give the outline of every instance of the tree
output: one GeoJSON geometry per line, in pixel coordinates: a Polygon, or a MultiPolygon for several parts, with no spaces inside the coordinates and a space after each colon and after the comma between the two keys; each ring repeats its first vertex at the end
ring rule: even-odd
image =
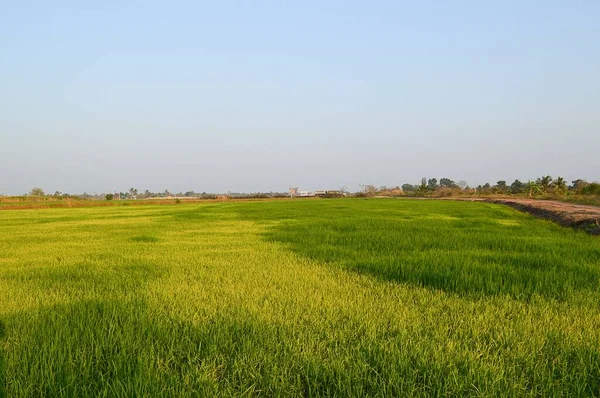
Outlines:
{"type": "Polygon", "coordinates": [[[136,198],[138,194],[138,190],[134,188],[130,188],[129,191],[130,196],[135,199],[136,198]]]}
{"type": "Polygon", "coordinates": [[[106,194],[105,197],[106,200],[109,201],[113,200],[114,196],[113,194],[109,193],[110,194],[106,194]]]}
{"type": "Polygon", "coordinates": [[[554,182],[554,185],[556,193],[561,194],[562,194],[566,193],[567,189],[567,184],[563,177],[558,176],[554,182]]]}
{"type": "Polygon", "coordinates": [[[572,181],[572,185],[571,188],[575,191],[579,193],[588,183],[586,180],[581,179],[577,179],[572,181]]]}
{"type": "Polygon", "coordinates": [[[547,175],[540,178],[536,181],[536,183],[541,191],[543,193],[547,193],[548,189],[552,186],[553,179],[551,176],[547,175]]]}
{"type": "Polygon", "coordinates": [[[488,194],[492,193],[492,188],[490,184],[488,183],[483,184],[485,185],[481,185],[477,186],[476,190],[478,194],[488,194]]]}
{"type": "Polygon", "coordinates": [[[29,195],[34,196],[44,196],[45,194],[42,188],[36,187],[35,187],[30,191],[29,195]]]}
{"type": "Polygon", "coordinates": [[[585,185],[581,190],[581,194],[586,195],[593,195],[600,196],[600,183],[594,182],[585,185]]]}
{"type": "Polygon", "coordinates": [[[460,188],[464,190],[464,189],[468,188],[468,183],[466,181],[462,180],[460,180],[457,184],[459,187],[460,188]]]}
{"type": "Polygon", "coordinates": [[[540,187],[537,182],[531,181],[529,181],[526,185],[526,191],[528,196],[533,196],[542,193],[542,191],[540,187]]]}
{"type": "Polygon", "coordinates": [[[458,186],[454,181],[448,178],[441,178],[439,184],[441,187],[450,188],[457,188],[458,186]]]}
{"type": "Polygon", "coordinates": [[[421,183],[417,188],[416,190],[419,194],[424,195],[430,190],[426,177],[423,177],[421,181],[421,183]]]}
{"type": "Polygon", "coordinates": [[[510,192],[514,194],[517,194],[525,192],[526,188],[526,184],[517,179],[511,184],[510,188],[510,192]]]}
{"type": "Polygon", "coordinates": [[[402,187],[401,187],[404,192],[413,192],[417,190],[417,187],[411,184],[405,183],[407,184],[403,184],[402,187]]]}
{"type": "Polygon", "coordinates": [[[371,196],[375,195],[378,191],[377,187],[375,185],[371,184],[366,184],[368,185],[364,185],[363,189],[365,194],[371,196]]]}
{"type": "Polygon", "coordinates": [[[433,191],[434,190],[438,187],[438,182],[436,178],[430,178],[427,183],[428,189],[433,191]]]}
{"type": "Polygon", "coordinates": [[[506,181],[502,180],[496,182],[495,190],[499,193],[506,193],[508,189],[508,187],[506,181]]]}

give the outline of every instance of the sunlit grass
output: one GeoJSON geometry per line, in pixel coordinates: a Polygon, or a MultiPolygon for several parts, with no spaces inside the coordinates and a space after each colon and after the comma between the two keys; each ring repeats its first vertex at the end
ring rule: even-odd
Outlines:
{"type": "Polygon", "coordinates": [[[437,395],[597,395],[600,391],[600,240],[493,204],[427,201],[365,200],[302,201],[11,211],[0,212],[0,364],[5,396],[253,395],[424,396],[437,395]]]}

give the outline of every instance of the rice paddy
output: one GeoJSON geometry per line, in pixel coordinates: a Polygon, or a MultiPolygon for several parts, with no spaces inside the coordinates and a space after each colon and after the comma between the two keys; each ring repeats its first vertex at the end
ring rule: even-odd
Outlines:
{"type": "Polygon", "coordinates": [[[19,210],[0,210],[0,396],[361,396],[600,396],[600,239],[495,204],[424,200],[385,200],[333,199],[19,210]]]}

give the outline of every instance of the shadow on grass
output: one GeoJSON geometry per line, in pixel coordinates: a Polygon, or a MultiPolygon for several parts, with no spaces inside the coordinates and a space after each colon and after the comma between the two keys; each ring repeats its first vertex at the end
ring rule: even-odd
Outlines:
{"type": "MultiPolygon", "coordinates": [[[[346,369],[341,362],[335,366],[327,363],[336,359],[334,352],[324,352],[320,355],[305,356],[302,349],[313,347],[338,347],[342,341],[321,342],[322,335],[317,329],[313,340],[303,343],[296,328],[258,321],[247,314],[218,315],[197,324],[158,315],[149,311],[144,300],[112,301],[86,301],[43,309],[39,315],[17,314],[9,321],[20,326],[13,331],[21,333],[19,345],[9,352],[14,370],[10,372],[10,392],[16,396],[154,396],[285,395],[298,396],[321,395],[362,396],[376,393],[383,377],[376,371],[384,373],[388,380],[396,380],[386,365],[389,360],[372,341],[360,358],[370,358],[371,366],[346,369]]],[[[415,372],[407,366],[406,374],[415,372]]],[[[392,385],[392,391],[401,385],[392,385]]]]}
{"type": "Polygon", "coordinates": [[[357,337],[358,324],[337,324],[335,337],[320,328],[309,329],[258,320],[250,314],[233,312],[213,315],[201,322],[193,323],[153,311],[143,299],[126,300],[90,300],[44,308],[34,313],[15,314],[6,321],[13,324],[11,332],[19,337],[7,352],[6,393],[12,396],[254,396],[374,396],[382,394],[393,396],[428,396],[433,391],[442,391],[447,395],[465,396],[473,394],[473,387],[490,394],[505,391],[509,396],[528,386],[550,380],[558,395],[577,395],[583,390],[597,392],[599,359],[595,346],[565,344],[563,339],[550,340],[544,351],[536,353],[536,361],[530,361],[526,351],[523,356],[502,352],[510,377],[499,382],[495,373],[489,371],[487,361],[495,362],[494,356],[478,357],[451,357],[439,352],[438,342],[428,340],[426,331],[409,336],[400,331],[387,336],[386,345],[377,337],[357,337]],[[518,384],[515,369],[519,372],[518,384]]]}
{"type": "Polygon", "coordinates": [[[347,200],[297,203],[275,203],[263,207],[240,206],[238,210],[241,217],[259,222],[277,219],[282,220],[265,235],[267,239],[281,243],[293,251],[315,260],[334,263],[354,272],[370,274],[383,279],[430,287],[466,296],[507,295],[520,299],[529,299],[533,294],[561,300],[579,291],[597,291],[600,279],[600,243],[592,238],[498,205],[442,201],[359,201],[347,200]]]}

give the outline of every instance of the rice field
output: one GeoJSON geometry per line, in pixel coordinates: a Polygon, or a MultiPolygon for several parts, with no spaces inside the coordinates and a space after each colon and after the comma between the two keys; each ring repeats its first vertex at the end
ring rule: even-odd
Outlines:
{"type": "Polygon", "coordinates": [[[495,204],[425,200],[387,200],[333,199],[19,210],[0,210],[0,396],[92,397],[143,396],[600,396],[600,239],[495,204]]]}

